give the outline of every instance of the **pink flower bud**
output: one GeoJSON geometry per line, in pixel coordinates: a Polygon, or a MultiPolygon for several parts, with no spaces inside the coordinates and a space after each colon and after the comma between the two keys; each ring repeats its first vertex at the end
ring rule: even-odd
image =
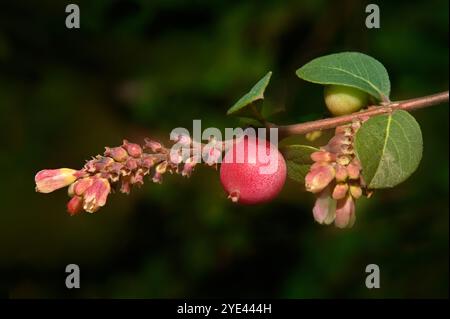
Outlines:
{"type": "Polygon", "coordinates": [[[356,165],[355,162],[352,162],[347,165],[347,167],[348,175],[350,179],[355,180],[360,178],[360,166],[356,165]]]}
{"type": "Polygon", "coordinates": [[[151,140],[147,138],[143,141],[145,142],[144,147],[144,149],[149,149],[153,152],[156,153],[160,152],[163,148],[162,144],[156,141],[151,140]]]}
{"type": "Polygon", "coordinates": [[[108,195],[110,192],[110,185],[107,179],[101,178],[95,178],[92,185],[85,190],[83,197],[84,201],[84,205],[83,207],[85,211],[92,213],[96,211],[101,207],[105,205],[108,195]]]}
{"type": "Polygon", "coordinates": [[[71,199],[67,204],[67,209],[68,213],[72,216],[78,213],[82,210],[83,206],[83,201],[82,197],[78,196],[75,196],[71,198],[71,199]]]}
{"type": "Polygon", "coordinates": [[[187,159],[183,167],[182,174],[182,176],[190,176],[193,170],[197,163],[194,157],[190,157],[192,158],[187,159]]]}
{"type": "Polygon", "coordinates": [[[336,172],[335,177],[337,182],[345,182],[347,179],[348,175],[346,167],[341,165],[337,164],[335,168],[336,172]]]}
{"type": "Polygon", "coordinates": [[[352,227],[354,223],[355,219],[355,206],[353,198],[349,195],[342,199],[337,201],[336,215],[335,224],[338,228],[341,228],[352,227]]]}
{"type": "Polygon", "coordinates": [[[129,176],[122,178],[121,183],[120,192],[125,194],[129,194],[131,190],[131,177],[129,176]]]}
{"type": "Polygon", "coordinates": [[[99,155],[95,161],[94,166],[97,172],[101,172],[106,170],[108,167],[114,163],[114,160],[110,157],[100,156],[99,155]]]}
{"type": "Polygon", "coordinates": [[[142,149],[140,145],[134,143],[130,143],[126,140],[123,140],[123,144],[122,147],[126,150],[129,155],[136,158],[141,156],[142,154],[142,149]]]}
{"type": "Polygon", "coordinates": [[[184,134],[180,134],[174,139],[173,140],[179,144],[187,146],[191,144],[192,140],[191,140],[190,136],[184,134]]]}
{"type": "Polygon", "coordinates": [[[167,170],[168,165],[167,161],[164,161],[156,166],[155,171],[155,173],[152,179],[154,183],[162,183],[162,176],[167,170]]]}
{"type": "Polygon", "coordinates": [[[153,177],[152,176],[152,181],[155,183],[161,184],[162,182],[162,174],[157,172],[156,171],[153,177]]]}
{"type": "Polygon", "coordinates": [[[58,169],[48,169],[39,171],[35,176],[36,190],[38,192],[45,193],[49,193],[60,188],[68,186],[74,182],[77,178],[77,171],[72,169],[64,168],[58,169]]]}
{"type": "Polygon", "coordinates": [[[350,188],[350,194],[351,194],[353,198],[357,199],[361,197],[362,195],[362,190],[360,186],[356,185],[351,185],[350,188]]]}
{"type": "Polygon", "coordinates": [[[336,201],[331,196],[331,187],[326,187],[323,191],[319,193],[319,195],[316,200],[315,204],[313,208],[313,214],[314,218],[318,223],[323,224],[329,224],[333,222],[335,217],[336,205],[336,201]]]}
{"type": "Polygon", "coordinates": [[[349,188],[348,184],[344,183],[340,183],[342,184],[337,184],[334,188],[332,196],[334,199],[338,200],[342,199],[346,196],[349,189],[349,188]]]}
{"type": "Polygon", "coordinates": [[[316,151],[318,152],[313,152],[310,156],[313,161],[316,162],[330,162],[335,161],[336,157],[336,155],[326,151],[316,151]]]}
{"type": "Polygon", "coordinates": [[[108,171],[109,179],[113,182],[117,182],[119,179],[121,174],[124,167],[124,166],[122,163],[116,162],[110,166],[108,167],[108,171]]]}
{"type": "Polygon", "coordinates": [[[222,151],[218,148],[214,147],[206,147],[204,151],[204,156],[205,158],[206,156],[205,163],[210,166],[217,164],[220,160],[222,155],[222,151]]]}
{"type": "Polygon", "coordinates": [[[74,195],[80,196],[84,195],[83,194],[86,190],[88,188],[92,185],[93,181],[93,178],[91,177],[88,177],[80,179],[73,184],[73,191],[74,195]]]}
{"type": "Polygon", "coordinates": [[[323,166],[318,166],[313,169],[306,175],[305,180],[305,186],[307,191],[314,193],[320,192],[333,180],[335,176],[335,172],[334,168],[330,165],[321,165],[323,166]]]}
{"type": "Polygon", "coordinates": [[[330,139],[327,145],[322,148],[326,150],[327,151],[336,154],[340,153],[342,149],[342,145],[347,145],[351,144],[351,139],[343,134],[338,134],[336,135],[330,139]]]}
{"type": "Polygon", "coordinates": [[[132,185],[137,184],[139,186],[143,185],[143,176],[141,170],[138,170],[135,174],[131,175],[131,179],[130,181],[132,185]]]}
{"type": "Polygon", "coordinates": [[[143,154],[141,158],[140,165],[143,167],[148,169],[154,166],[157,160],[156,159],[154,156],[147,154],[143,154]]]}
{"type": "Polygon", "coordinates": [[[180,153],[181,150],[179,149],[177,150],[171,150],[170,152],[169,159],[170,157],[170,162],[174,164],[179,164],[181,163],[183,159],[180,153]]]}
{"type": "Polygon", "coordinates": [[[137,160],[134,158],[128,158],[125,164],[125,166],[128,170],[133,171],[133,170],[137,169],[138,165],[138,160],[137,160]]]}
{"type": "Polygon", "coordinates": [[[122,147],[116,147],[112,148],[106,147],[105,149],[104,155],[107,156],[112,157],[115,161],[120,162],[122,162],[126,160],[128,156],[128,154],[126,150],[122,147]]]}

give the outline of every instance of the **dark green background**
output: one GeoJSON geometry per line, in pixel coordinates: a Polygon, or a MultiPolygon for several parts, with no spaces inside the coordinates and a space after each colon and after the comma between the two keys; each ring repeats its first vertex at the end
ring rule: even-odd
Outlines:
{"type": "Polygon", "coordinates": [[[303,186],[289,181],[278,199],[267,205],[251,207],[235,206],[225,198],[215,169],[199,168],[189,180],[170,175],[161,186],[149,182],[129,195],[114,194],[98,213],[69,217],[65,210],[67,196],[64,190],[47,195],[34,193],[34,174],[42,168],[81,167],[86,159],[103,151],[103,147],[118,145],[123,137],[140,143],[146,135],[167,141],[170,129],[181,126],[191,129],[193,119],[201,119],[204,127],[235,127],[239,121],[224,116],[227,109],[270,69],[274,72],[267,94],[268,105],[284,106],[287,112],[278,118],[280,123],[292,123],[326,116],[321,87],[302,81],[295,76],[295,70],[314,57],[347,50],[364,52],[381,61],[390,72],[393,100],[425,95],[448,89],[448,1],[377,1],[381,9],[381,29],[365,29],[365,3],[360,1],[136,1],[78,1],[81,11],[81,30],[69,30],[64,27],[66,1],[2,1],[0,5],[0,168],[0,295],[14,298],[73,297],[262,297],[313,298],[345,297],[448,297],[449,236],[448,211],[448,103],[413,113],[423,129],[424,156],[418,171],[406,182],[394,189],[376,192],[373,199],[358,201],[356,226],[349,231],[316,225],[312,216],[313,195],[303,192],[303,186]],[[65,265],[76,262],[81,268],[81,289],[68,291],[64,286],[65,265]],[[377,263],[381,269],[381,289],[369,290],[364,286],[366,264],[377,263]]]}

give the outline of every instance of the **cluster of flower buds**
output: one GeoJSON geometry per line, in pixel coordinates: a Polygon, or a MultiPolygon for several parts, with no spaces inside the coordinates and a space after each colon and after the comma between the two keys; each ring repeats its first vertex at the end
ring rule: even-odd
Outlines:
{"type": "Polygon", "coordinates": [[[361,173],[361,165],[354,152],[353,146],[354,136],[361,125],[360,120],[353,123],[337,127],[333,138],[324,146],[318,151],[311,154],[311,158],[314,162],[305,178],[305,184],[306,190],[313,193],[317,196],[313,212],[314,217],[317,222],[321,224],[330,224],[334,222],[338,228],[352,227],[355,221],[355,200],[361,197],[363,194],[369,197],[372,194],[367,189],[361,173]]]}
{"type": "MultiPolygon", "coordinates": [[[[165,147],[160,143],[146,138],[143,146],[124,140],[121,146],[111,148],[107,146],[103,155],[98,155],[87,162],[82,169],[78,170],[63,168],[42,170],[35,175],[36,192],[49,193],[60,188],[68,186],[68,193],[71,198],[67,206],[68,212],[72,215],[79,213],[83,210],[90,213],[96,212],[100,207],[104,206],[109,194],[115,190],[128,194],[133,185],[142,186],[145,176],[149,175],[154,183],[161,183],[165,172],[181,174],[183,176],[189,176],[199,161],[193,156],[182,156],[187,152],[175,152],[165,147]]],[[[180,144],[185,144],[189,150],[193,143],[189,137],[181,136],[176,140],[180,144]]]]}

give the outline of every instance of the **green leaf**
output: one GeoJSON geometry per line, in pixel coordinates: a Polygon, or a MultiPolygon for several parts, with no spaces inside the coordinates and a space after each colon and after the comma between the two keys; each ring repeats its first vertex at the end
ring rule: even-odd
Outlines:
{"type": "Polygon", "coordinates": [[[421,130],[419,125],[414,118],[407,111],[399,110],[387,115],[380,115],[372,118],[365,122],[355,135],[355,149],[357,156],[361,162],[363,176],[369,188],[373,189],[394,187],[407,179],[417,168],[420,162],[422,155],[423,146],[421,130]]]}
{"type": "Polygon", "coordinates": [[[317,148],[305,145],[289,145],[281,148],[280,150],[286,160],[288,177],[300,183],[304,184],[304,179],[309,170],[310,167],[313,162],[310,157],[311,153],[318,151],[317,148]]]}
{"type": "Polygon", "coordinates": [[[264,99],[264,92],[271,78],[272,72],[268,72],[263,78],[256,83],[250,91],[241,98],[227,111],[227,115],[241,115],[245,113],[248,114],[252,112],[244,112],[249,111],[248,108],[255,105],[255,103],[264,99]]]}
{"type": "Polygon", "coordinates": [[[344,52],[342,53],[332,54],[314,59],[296,71],[297,76],[304,80],[314,83],[328,85],[330,84],[348,86],[359,89],[367,93],[381,101],[388,102],[390,93],[390,83],[388,74],[384,66],[377,60],[367,55],[356,52],[344,52]]]}

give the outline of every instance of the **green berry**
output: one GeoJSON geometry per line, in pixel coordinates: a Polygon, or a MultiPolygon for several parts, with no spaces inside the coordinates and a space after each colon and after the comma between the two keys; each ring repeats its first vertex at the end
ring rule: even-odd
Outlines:
{"type": "Polygon", "coordinates": [[[368,94],[358,89],[350,87],[337,85],[330,85],[325,87],[324,92],[324,96],[326,105],[329,110],[334,116],[338,116],[350,114],[358,111],[362,108],[368,104],[368,100],[369,98],[368,94]]]}

